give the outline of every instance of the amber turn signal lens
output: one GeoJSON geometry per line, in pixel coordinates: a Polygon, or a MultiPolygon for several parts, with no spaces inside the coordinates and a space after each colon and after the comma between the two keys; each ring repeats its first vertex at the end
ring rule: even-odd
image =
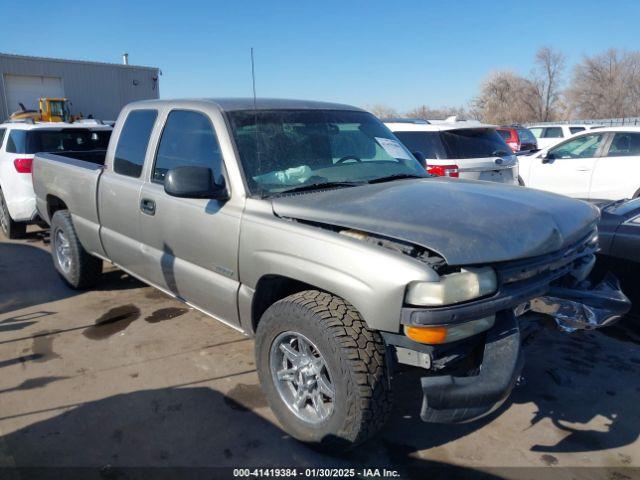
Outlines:
{"type": "Polygon", "coordinates": [[[425,327],[405,326],[404,329],[405,335],[416,342],[428,344],[440,344],[445,342],[447,335],[447,327],[425,327]]]}

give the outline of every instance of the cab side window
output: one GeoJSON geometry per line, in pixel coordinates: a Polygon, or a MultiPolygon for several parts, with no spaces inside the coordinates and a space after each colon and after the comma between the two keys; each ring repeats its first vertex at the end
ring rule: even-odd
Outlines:
{"type": "Polygon", "coordinates": [[[609,148],[609,152],[607,156],[613,157],[628,156],[640,156],[640,134],[623,132],[619,132],[614,135],[613,140],[609,148]]]}
{"type": "Polygon", "coordinates": [[[157,115],[157,110],[145,110],[141,109],[132,111],[128,114],[120,135],[116,149],[114,163],[114,171],[119,174],[136,178],[140,177],[150,137],[157,115]]]}
{"type": "Polygon", "coordinates": [[[557,159],[588,158],[595,157],[597,152],[600,147],[605,136],[604,134],[592,134],[588,135],[584,135],[566,142],[553,148],[549,151],[549,155],[553,158],[557,159]]]}
{"type": "Polygon", "coordinates": [[[151,182],[162,183],[168,170],[181,166],[199,166],[211,168],[216,183],[220,183],[220,178],[222,174],[222,157],[217,139],[210,119],[204,114],[199,112],[183,110],[174,110],[169,113],[161,137],[151,178],[151,182]]]}

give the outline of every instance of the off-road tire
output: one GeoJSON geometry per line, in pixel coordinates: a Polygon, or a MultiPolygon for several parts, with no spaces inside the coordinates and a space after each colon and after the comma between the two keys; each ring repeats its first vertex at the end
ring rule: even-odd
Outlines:
{"type": "Polygon", "coordinates": [[[72,220],[71,216],[68,210],[59,210],[54,213],[51,222],[51,250],[54,266],[64,281],[72,288],[78,290],[86,289],[95,285],[99,280],[102,272],[103,262],[102,260],[89,254],[81,244],[77,236],[72,220]],[[71,265],[69,271],[65,272],[59,263],[56,253],[56,234],[58,230],[62,231],[68,241],[71,260],[71,265]]]}
{"type": "Polygon", "coordinates": [[[266,310],[259,322],[256,333],[256,363],[262,387],[273,411],[286,432],[295,438],[322,450],[331,451],[348,449],[368,439],[385,423],[391,408],[391,392],[385,346],[379,333],[368,328],[356,309],[344,300],[328,293],[315,290],[306,290],[277,301],[266,310]],[[335,395],[333,411],[327,419],[318,425],[312,425],[296,417],[282,399],[274,383],[270,366],[270,349],[275,339],[282,333],[289,331],[301,333],[314,343],[321,352],[333,376],[335,395]]]}
{"type": "Polygon", "coordinates": [[[7,239],[17,239],[25,235],[26,231],[26,224],[21,222],[17,222],[12,219],[9,212],[2,190],[0,188],[0,210],[1,208],[0,216],[5,220],[0,222],[0,230],[7,239]]]}

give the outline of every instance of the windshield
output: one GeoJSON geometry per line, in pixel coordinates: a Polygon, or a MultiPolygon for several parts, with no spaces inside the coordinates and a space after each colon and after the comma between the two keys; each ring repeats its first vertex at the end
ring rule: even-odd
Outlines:
{"type": "Polygon", "coordinates": [[[7,145],[7,152],[14,153],[34,154],[40,152],[48,152],[52,153],[68,151],[78,151],[105,150],[108,146],[111,130],[93,130],[77,128],[69,129],[48,129],[26,130],[12,130],[7,145]]]}
{"type": "Polygon", "coordinates": [[[266,195],[279,193],[298,187],[335,183],[362,183],[385,177],[398,176],[427,176],[424,169],[409,152],[377,118],[367,112],[322,110],[250,110],[229,112],[228,115],[244,172],[252,194],[266,195]]]}

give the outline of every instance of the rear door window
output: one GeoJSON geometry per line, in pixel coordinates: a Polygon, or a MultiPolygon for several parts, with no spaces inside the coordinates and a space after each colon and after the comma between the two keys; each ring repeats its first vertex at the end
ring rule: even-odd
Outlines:
{"type": "Polygon", "coordinates": [[[164,183],[165,174],[171,169],[181,166],[199,166],[211,168],[217,183],[221,174],[221,169],[222,158],[217,138],[209,118],[203,113],[193,111],[175,110],[169,114],[163,130],[157,153],[151,180],[156,183],[164,183]]]}
{"type": "Polygon", "coordinates": [[[157,110],[141,110],[132,110],[128,115],[120,135],[116,149],[114,161],[114,171],[119,174],[136,178],[140,177],[142,170],[151,132],[157,116],[157,110]]]}
{"type": "Polygon", "coordinates": [[[511,154],[511,150],[506,144],[504,140],[494,129],[480,128],[472,129],[459,129],[443,131],[440,132],[442,142],[445,148],[447,154],[447,158],[454,159],[483,158],[499,156],[511,154]]]}
{"type": "Polygon", "coordinates": [[[563,138],[563,134],[562,129],[561,127],[549,127],[545,128],[542,134],[543,139],[544,138],[563,138]]]}
{"type": "Polygon", "coordinates": [[[631,156],[640,156],[640,134],[627,132],[619,132],[614,135],[613,140],[610,145],[608,154],[606,156],[614,157],[631,156]]]}
{"type": "Polygon", "coordinates": [[[440,136],[440,132],[428,132],[412,131],[410,132],[394,132],[394,135],[413,153],[419,152],[423,154],[426,159],[447,159],[447,154],[440,136]]]}

